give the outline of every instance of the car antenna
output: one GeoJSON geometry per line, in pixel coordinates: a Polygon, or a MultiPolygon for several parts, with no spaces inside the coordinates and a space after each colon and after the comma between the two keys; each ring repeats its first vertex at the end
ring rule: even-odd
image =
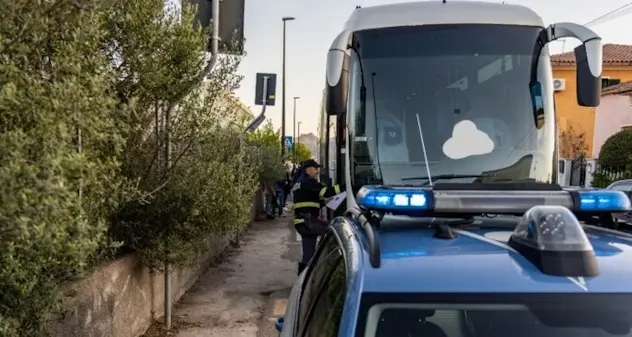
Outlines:
{"type": "Polygon", "coordinates": [[[426,167],[429,186],[432,187],[433,183],[429,166],[429,163],[427,153],[423,136],[421,124],[419,115],[417,112],[416,116],[418,128],[419,133],[421,141],[422,149],[424,156],[425,163],[426,167]]]}

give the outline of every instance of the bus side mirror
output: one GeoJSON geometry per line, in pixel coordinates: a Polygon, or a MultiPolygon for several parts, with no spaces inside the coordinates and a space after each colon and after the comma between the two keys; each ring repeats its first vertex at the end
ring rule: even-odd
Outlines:
{"type": "Polygon", "coordinates": [[[549,26],[546,30],[548,41],[554,41],[561,38],[572,37],[580,40],[582,44],[574,49],[576,61],[576,70],[577,88],[576,95],[579,106],[596,107],[600,104],[601,88],[601,78],[603,62],[603,51],[601,39],[594,31],[584,26],[573,23],[557,23],[549,26]]]}
{"type": "Polygon", "coordinates": [[[351,35],[350,32],[344,31],[335,39],[331,46],[327,56],[326,71],[326,108],[328,115],[339,115],[346,113],[349,85],[350,56],[348,50],[348,46],[351,35]]]}
{"type": "Polygon", "coordinates": [[[576,92],[578,105],[588,107],[597,107],[600,103],[601,92],[602,48],[600,40],[591,40],[575,48],[576,66],[576,81],[577,85],[576,92]]]}

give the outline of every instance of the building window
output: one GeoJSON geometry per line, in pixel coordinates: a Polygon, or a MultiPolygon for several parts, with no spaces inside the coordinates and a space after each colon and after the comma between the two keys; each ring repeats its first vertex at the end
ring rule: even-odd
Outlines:
{"type": "Polygon", "coordinates": [[[602,77],[601,82],[602,80],[602,89],[608,87],[622,83],[620,79],[606,78],[602,77]]]}

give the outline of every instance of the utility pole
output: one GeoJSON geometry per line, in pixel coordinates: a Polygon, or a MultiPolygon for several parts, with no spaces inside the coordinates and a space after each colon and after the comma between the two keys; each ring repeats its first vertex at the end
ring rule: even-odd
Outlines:
{"type": "Polygon", "coordinates": [[[297,140],[296,129],[297,123],[296,118],[297,100],[301,99],[299,97],[294,97],[293,100],[294,100],[293,105],[293,138],[292,138],[294,143],[293,146],[293,158],[295,162],[296,160],[296,144],[297,140]]]}
{"type": "MultiPolygon", "coordinates": [[[[172,298],[171,279],[170,266],[168,262],[170,253],[168,247],[168,235],[164,238],[165,250],[164,277],[164,321],[166,329],[170,331],[172,324],[172,298]]],[[[164,117],[164,172],[164,179],[168,179],[168,173],[171,167],[171,146],[170,123],[170,107],[165,107],[163,111],[164,117]]],[[[166,221],[164,225],[170,225],[166,221]]]]}
{"type": "MultiPolygon", "coordinates": [[[[219,51],[218,52],[219,38],[220,0],[210,0],[212,8],[211,17],[212,28],[211,31],[211,58],[199,75],[200,82],[206,78],[210,73],[217,62],[219,51]]],[[[165,238],[165,248],[164,277],[164,323],[167,330],[171,330],[172,324],[172,300],[171,269],[168,262],[169,254],[167,238],[165,238]]],[[[165,138],[164,151],[164,169],[165,171],[164,178],[168,180],[168,173],[171,167],[170,107],[163,107],[164,119],[164,134],[165,138]]],[[[156,117],[156,122],[159,120],[156,117]]]]}
{"type": "Polygon", "coordinates": [[[302,123],[303,122],[298,122],[297,125],[298,130],[297,135],[297,137],[295,141],[295,148],[297,148],[299,144],[300,132],[300,127],[302,123]]]}
{"type": "Polygon", "coordinates": [[[284,161],[285,157],[285,143],[284,145],[286,118],[286,64],[286,25],[287,21],[291,21],[296,19],[293,17],[282,17],[283,24],[282,51],[282,120],[281,137],[280,141],[281,145],[281,155],[284,161]]]}

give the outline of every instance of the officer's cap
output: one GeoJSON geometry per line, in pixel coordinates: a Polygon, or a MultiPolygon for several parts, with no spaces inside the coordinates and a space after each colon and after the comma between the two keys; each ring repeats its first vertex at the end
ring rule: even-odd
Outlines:
{"type": "Polygon", "coordinates": [[[304,161],[302,166],[304,170],[305,169],[309,167],[320,168],[320,166],[316,161],[312,159],[309,159],[304,161]]]}

